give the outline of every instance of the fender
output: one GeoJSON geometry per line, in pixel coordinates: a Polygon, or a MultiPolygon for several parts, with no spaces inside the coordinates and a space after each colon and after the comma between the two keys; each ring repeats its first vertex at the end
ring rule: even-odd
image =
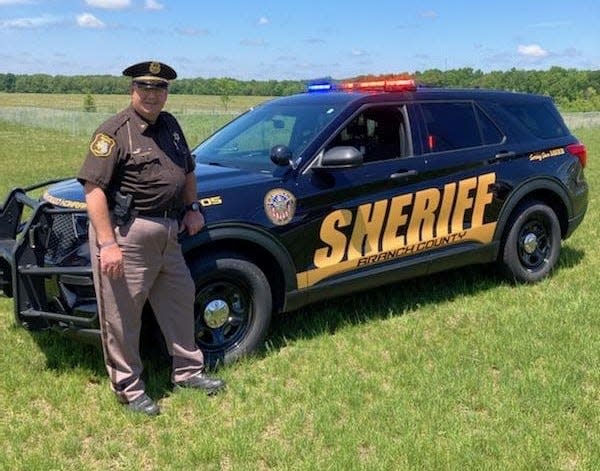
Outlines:
{"type": "Polygon", "coordinates": [[[529,195],[537,191],[548,191],[557,196],[564,206],[568,220],[573,216],[573,209],[566,190],[560,181],[545,177],[535,177],[524,182],[511,191],[508,199],[503,206],[500,213],[494,236],[494,241],[501,241],[505,227],[513,211],[520,202],[529,195]]]}
{"type": "Polygon", "coordinates": [[[260,246],[270,254],[282,271],[284,278],[285,291],[289,292],[297,289],[296,274],[296,270],[294,262],[283,244],[262,228],[248,224],[240,223],[225,223],[207,226],[207,229],[202,231],[193,237],[184,237],[181,241],[182,249],[185,254],[197,248],[222,240],[240,240],[249,242],[260,246]]]}

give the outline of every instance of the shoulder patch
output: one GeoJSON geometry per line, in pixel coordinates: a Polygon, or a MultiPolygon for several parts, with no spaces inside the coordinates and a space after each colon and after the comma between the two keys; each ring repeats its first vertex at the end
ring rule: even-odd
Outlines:
{"type": "Polygon", "coordinates": [[[90,152],[97,157],[108,157],[111,153],[116,143],[112,137],[107,134],[103,133],[97,133],[90,145],[90,152]]]}

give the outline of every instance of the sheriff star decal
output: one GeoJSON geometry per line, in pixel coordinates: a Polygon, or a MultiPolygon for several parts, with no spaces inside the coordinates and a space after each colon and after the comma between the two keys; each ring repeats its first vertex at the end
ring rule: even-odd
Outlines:
{"type": "Polygon", "coordinates": [[[116,143],[114,139],[110,136],[104,133],[98,133],[90,144],[90,150],[94,156],[103,158],[108,157],[111,153],[116,143]]]}
{"type": "Polygon", "coordinates": [[[294,195],[285,189],[274,189],[267,193],[264,199],[264,207],[267,216],[272,223],[276,225],[284,225],[290,222],[295,214],[296,204],[296,199],[294,195]]]}

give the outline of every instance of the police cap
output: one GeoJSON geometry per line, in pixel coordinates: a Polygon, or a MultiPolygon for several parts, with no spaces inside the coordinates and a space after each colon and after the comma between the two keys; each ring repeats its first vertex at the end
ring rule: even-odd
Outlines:
{"type": "Polygon", "coordinates": [[[132,65],[123,70],[123,75],[125,76],[132,77],[132,81],[137,84],[150,88],[154,87],[163,88],[167,88],[170,80],[176,79],[177,75],[174,69],[163,63],[156,61],[147,61],[132,65]]]}

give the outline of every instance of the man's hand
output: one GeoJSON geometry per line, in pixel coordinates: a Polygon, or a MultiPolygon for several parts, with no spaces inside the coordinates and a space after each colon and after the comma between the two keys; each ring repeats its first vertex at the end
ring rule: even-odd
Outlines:
{"type": "Polygon", "coordinates": [[[99,249],[100,264],[101,272],[110,278],[118,278],[122,277],[124,273],[123,256],[120,248],[115,242],[99,249]]]}
{"type": "Polygon", "coordinates": [[[187,231],[190,236],[197,234],[205,225],[205,221],[203,216],[201,212],[195,211],[187,211],[184,215],[182,221],[181,227],[181,231],[187,231]]]}

